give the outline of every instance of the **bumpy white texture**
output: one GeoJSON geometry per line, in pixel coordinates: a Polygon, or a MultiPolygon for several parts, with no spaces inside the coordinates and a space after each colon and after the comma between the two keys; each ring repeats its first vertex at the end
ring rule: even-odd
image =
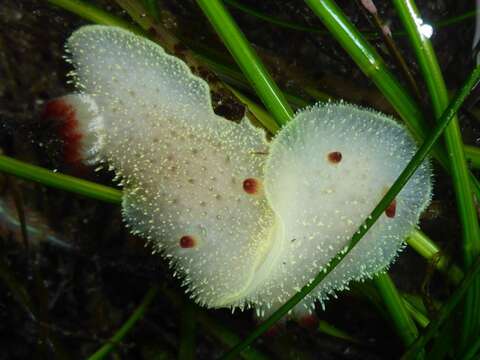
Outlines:
{"type": "MultiPolygon", "coordinates": [[[[85,127],[96,140],[93,148],[98,162],[108,163],[122,181],[125,191],[123,209],[125,220],[134,232],[145,236],[157,251],[169,258],[176,274],[182,277],[192,297],[208,307],[235,306],[254,306],[261,316],[273,311],[315,276],[349,240],[357,228],[393,183],[416,149],[414,142],[403,128],[384,115],[345,104],[315,106],[302,111],[267,145],[262,132],[252,127],[246,118],[238,125],[213,114],[207,83],[193,75],[182,61],[168,55],[157,45],[120,29],[90,25],[74,33],[66,44],[77,72],[73,73],[76,85],[95,100],[99,115],[85,127]],[[254,195],[243,187],[245,179],[253,179],[259,187],[254,195]],[[332,152],[341,152],[341,162],[331,162],[327,156],[332,152]],[[182,247],[181,239],[186,236],[193,241],[182,247]]],[[[325,300],[333,291],[345,288],[350,281],[369,277],[389,265],[403,245],[403,238],[412,230],[431,195],[430,168],[424,164],[396,199],[395,217],[383,216],[351,253],[294,311],[298,316],[310,313],[315,299],[325,300]]]]}
{"type": "Polygon", "coordinates": [[[76,70],[74,76],[76,85],[95,99],[102,118],[92,129],[98,139],[96,150],[98,160],[107,162],[121,179],[124,186],[123,214],[128,226],[151,241],[155,251],[160,251],[170,259],[176,273],[181,276],[198,302],[214,306],[221,306],[243,297],[244,290],[253,280],[254,274],[269,250],[269,231],[272,221],[272,214],[262,193],[255,195],[246,194],[243,188],[243,180],[249,178],[262,178],[267,144],[263,132],[254,128],[246,119],[238,125],[213,114],[208,86],[203,80],[194,76],[182,61],[165,53],[158,45],[120,29],[100,26],[87,26],[75,32],[66,43],[76,70]],[[183,248],[180,241],[185,235],[194,240],[194,246],[183,248]]]}
{"type": "MultiPolygon", "coordinates": [[[[414,154],[417,146],[405,129],[383,114],[346,104],[339,103],[311,107],[300,112],[279,134],[272,143],[265,173],[265,187],[269,203],[275,212],[279,227],[284,228],[281,236],[274,240],[274,246],[283,248],[267,281],[254,293],[260,303],[267,295],[275,300],[274,307],[279,306],[315,276],[340,251],[345,248],[354,233],[382,198],[414,154]],[[328,156],[333,153],[342,154],[339,162],[332,162],[328,156]]],[[[403,240],[413,229],[431,197],[431,172],[428,162],[424,162],[397,197],[394,216],[389,218],[384,214],[346,257],[302,303],[305,312],[313,305],[314,299],[324,300],[335,291],[343,289],[353,280],[361,280],[374,275],[392,262],[403,245],[403,240]]]]}

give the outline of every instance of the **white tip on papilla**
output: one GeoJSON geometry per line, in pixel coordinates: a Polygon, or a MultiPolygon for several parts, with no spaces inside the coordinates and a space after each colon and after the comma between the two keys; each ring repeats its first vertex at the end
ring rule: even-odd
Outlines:
{"type": "MultiPolygon", "coordinates": [[[[74,33],[66,44],[76,71],[74,77],[78,87],[92,98],[98,108],[98,116],[88,129],[98,161],[108,163],[124,183],[123,215],[129,227],[149,240],[155,252],[162,251],[198,303],[211,307],[228,306],[255,306],[260,314],[270,313],[311,280],[347,243],[357,228],[386,192],[415,152],[415,143],[403,128],[384,115],[348,104],[331,104],[311,107],[302,111],[267,145],[263,131],[256,129],[245,119],[238,125],[213,114],[207,83],[192,74],[182,61],[167,54],[156,44],[123,30],[102,26],[88,26],[74,33]]],[[[414,228],[431,195],[431,176],[428,164],[423,164],[382,217],[352,252],[293,312],[297,316],[309,316],[316,299],[324,300],[334,291],[344,289],[350,281],[372,276],[390,263],[402,247],[404,237],[414,228]]]]}

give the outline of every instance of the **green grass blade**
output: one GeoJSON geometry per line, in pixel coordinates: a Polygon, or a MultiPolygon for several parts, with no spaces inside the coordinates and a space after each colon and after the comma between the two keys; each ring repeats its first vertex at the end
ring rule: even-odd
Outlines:
{"type": "Polygon", "coordinates": [[[314,33],[324,35],[329,35],[329,32],[324,29],[295,23],[296,22],[286,21],[281,19],[261,12],[253,8],[238,1],[234,0],[224,0],[225,3],[231,7],[239,10],[247,14],[278,26],[286,28],[293,30],[314,33]]]}
{"type": "MultiPolygon", "coordinates": [[[[254,95],[254,93],[248,82],[237,68],[225,62],[221,62],[218,58],[213,58],[211,54],[204,52],[201,47],[196,46],[190,42],[186,44],[195,52],[194,56],[204,64],[211,70],[218,75],[220,79],[233,86],[239,89],[246,90],[254,95]]],[[[293,94],[284,91],[283,93],[290,106],[296,109],[311,105],[311,102],[293,94]]],[[[325,101],[332,98],[327,95],[320,92],[316,91],[317,96],[323,96],[323,100],[325,101]]],[[[279,127],[277,123],[276,127],[279,127]]]]}
{"type": "MultiPolygon", "coordinates": [[[[443,20],[437,21],[439,22],[434,22],[435,26],[435,27],[440,28],[446,27],[452,25],[457,24],[466,20],[474,18],[479,10],[474,9],[469,11],[468,11],[460,15],[456,16],[443,20]]],[[[474,5],[472,2],[472,6],[474,5]]]]}
{"type": "Polygon", "coordinates": [[[471,345],[467,351],[465,355],[462,359],[463,360],[471,360],[478,359],[480,356],[480,335],[471,345]]]}
{"type": "Polygon", "coordinates": [[[182,312],[181,319],[181,339],[180,341],[178,359],[181,360],[190,360],[195,359],[195,346],[196,324],[195,307],[193,303],[187,300],[183,304],[181,311],[182,312]]]}
{"type": "MultiPolygon", "coordinates": [[[[223,0],[226,4],[247,14],[273,24],[278,26],[297,31],[307,32],[324,35],[330,35],[330,33],[322,28],[300,24],[292,21],[288,21],[266,14],[236,0],[223,0]]],[[[466,12],[463,14],[435,22],[433,22],[435,28],[442,28],[457,24],[475,17],[476,13],[476,10],[472,10],[466,12]]],[[[369,39],[372,38],[379,38],[380,36],[378,33],[369,31],[361,31],[362,35],[369,39]]],[[[393,31],[392,36],[404,36],[407,34],[403,31],[393,31]]]]}
{"type": "Polygon", "coordinates": [[[71,12],[94,23],[120,27],[129,30],[137,34],[142,35],[147,34],[142,29],[135,25],[129,23],[120,18],[109,13],[85,1],[79,0],[48,0],[48,2],[71,12]]]}
{"type": "Polygon", "coordinates": [[[475,146],[468,145],[464,145],[465,155],[469,164],[472,168],[476,169],[480,169],[480,148],[479,148],[475,146]]]}
{"type": "Polygon", "coordinates": [[[363,343],[359,340],[353,337],[346,332],[338,328],[323,320],[319,320],[319,323],[317,328],[319,332],[332,337],[355,344],[361,344],[363,343]]]}
{"type": "Polygon", "coordinates": [[[411,345],[418,336],[418,331],[409,313],[404,306],[404,301],[398,292],[393,282],[387,273],[381,273],[373,278],[373,281],[382,298],[388,312],[396,330],[402,339],[405,345],[411,345]]]}
{"type": "Polygon", "coordinates": [[[430,321],[428,317],[413,303],[411,302],[406,294],[402,294],[403,301],[405,309],[409,312],[412,318],[416,321],[418,325],[424,328],[428,325],[430,321]]]}
{"type": "Polygon", "coordinates": [[[279,129],[279,127],[270,115],[266,112],[264,108],[254,102],[246,96],[237,90],[229,86],[228,87],[237,98],[242,102],[257,119],[271,134],[275,134],[279,129]]]}
{"type": "Polygon", "coordinates": [[[0,172],[4,172],[20,178],[41,183],[45,185],[75,193],[88,197],[107,202],[117,204],[121,203],[122,195],[122,191],[114,188],[98,184],[68,175],[58,173],[33,165],[28,164],[0,154],[0,172]]]}
{"type": "MultiPolygon", "coordinates": [[[[459,215],[463,232],[463,250],[465,267],[468,268],[480,253],[480,236],[477,212],[475,207],[469,173],[465,157],[458,119],[455,117],[445,131],[445,139],[450,159],[450,166],[458,207],[459,215]]],[[[432,103],[435,115],[438,119],[448,104],[448,94],[434,50],[430,41],[421,31],[422,21],[414,0],[393,0],[394,4],[405,28],[418,60],[432,103]]],[[[462,340],[467,341],[473,336],[477,336],[480,328],[480,281],[472,287],[467,296],[464,316],[462,340]]]]}
{"type": "MultiPolygon", "coordinates": [[[[351,23],[346,16],[333,0],[304,0],[324,24],[331,32],[333,36],[340,44],[355,62],[367,77],[371,79],[393,106],[413,135],[420,143],[424,140],[428,131],[421,111],[419,107],[402,86],[398,85],[399,81],[391,73],[382,59],[373,47],[368,43],[360,32],[351,23]]],[[[433,155],[447,171],[450,171],[447,156],[439,144],[433,151],[433,155]]],[[[475,193],[480,197],[480,187],[477,182],[474,186],[475,193]]],[[[475,181],[472,175],[470,180],[475,181]]]]}
{"type": "Polygon", "coordinates": [[[197,2],[219,35],[245,75],[253,86],[257,94],[279,125],[284,125],[292,118],[293,112],[285,98],[271,77],[245,37],[234,21],[219,0],[197,0],[197,2]]]}
{"type": "Polygon", "coordinates": [[[465,294],[471,285],[476,281],[480,274],[480,258],[479,256],[471,267],[458,287],[441,309],[434,321],[433,321],[428,325],[424,334],[417,339],[402,357],[402,360],[414,359],[417,353],[423,349],[430,339],[431,339],[436,335],[440,328],[450,316],[465,294]]]}
{"type": "Polygon", "coordinates": [[[349,21],[346,16],[333,0],[304,0],[309,6],[331,32],[333,36],[347,52],[366,76],[370,78],[382,92],[405,122],[416,139],[420,141],[425,138],[427,131],[421,110],[394,76],[390,72],[384,62],[373,47],[364,39],[362,35],[349,21]]]}
{"type": "Polygon", "coordinates": [[[418,229],[406,238],[406,243],[420,255],[433,263],[436,269],[446,274],[448,278],[452,283],[457,284],[460,282],[464,275],[461,269],[457,266],[451,263],[450,259],[442,253],[438,246],[422,232],[418,229]]]}
{"type": "Polygon", "coordinates": [[[158,22],[160,19],[159,7],[158,0],[143,0],[144,6],[146,9],[148,13],[154,20],[158,22]]]}
{"type": "Polygon", "coordinates": [[[149,289],[141,303],[127,320],[113,336],[113,337],[98,350],[87,359],[90,360],[100,360],[105,358],[115,347],[128,333],[134,326],[144,315],[148,307],[152,302],[158,292],[158,288],[154,286],[149,289]]]}
{"type": "MultiPolygon", "coordinates": [[[[195,311],[195,317],[202,331],[207,333],[216,339],[221,344],[227,346],[233,346],[239,341],[239,337],[220,322],[209,316],[208,312],[193,303],[193,307],[195,311]]],[[[161,286],[162,295],[163,295],[170,300],[173,305],[179,309],[180,309],[185,302],[188,301],[185,297],[175,290],[166,286],[161,286]]],[[[246,360],[266,360],[269,358],[251,346],[250,348],[242,353],[240,356],[246,360]]]]}

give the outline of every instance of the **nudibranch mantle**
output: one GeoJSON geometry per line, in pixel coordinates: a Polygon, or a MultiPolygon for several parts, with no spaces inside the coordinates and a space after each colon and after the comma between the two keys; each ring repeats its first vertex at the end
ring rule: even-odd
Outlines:
{"type": "MultiPolygon", "coordinates": [[[[124,185],[123,216],[128,227],[148,240],[154,250],[168,258],[176,276],[181,277],[190,294],[198,303],[210,307],[254,307],[262,317],[280,306],[313,278],[341,250],[401,172],[416,150],[415,143],[405,129],[385,115],[344,103],[316,105],[303,110],[268,144],[263,131],[252,126],[246,117],[238,125],[213,113],[207,82],[193,75],[182,61],[165,53],[157,44],[118,28],[94,25],[81,28],[70,37],[66,46],[69,59],[76,68],[72,75],[79,93],[63,99],[76,110],[78,126],[84,133],[81,151],[86,162],[108,164],[124,185]]],[[[317,299],[323,301],[336,291],[347,288],[349,282],[370,277],[387,267],[403,247],[403,240],[413,229],[431,197],[431,169],[426,161],[417,171],[387,211],[354,249],[293,312],[300,316],[310,313],[317,299]]]]}

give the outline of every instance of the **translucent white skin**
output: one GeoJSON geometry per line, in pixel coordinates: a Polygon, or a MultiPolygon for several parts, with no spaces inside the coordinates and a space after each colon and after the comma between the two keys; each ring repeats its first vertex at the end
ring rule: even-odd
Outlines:
{"type": "MultiPolygon", "coordinates": [[[[165,53],[158,45],[120,29],[102,26],[87,26],[75,32],[68,41],[67,48],[75,68],[74,81],[91,108],[92,100],[96,105],[95,114],[79,110],[79,123],[89,141],[84,145],[87,161],[106,163],[114,170],[124,186],[123,216],[128,226],[148,240],[154,249],[170,259],[176,275],[181,276],[191,295],[198,303],[210,307],[235,307],[254,306],[260,316],[270,313],[311,280],[346,245],[354,232],[386,192],[416,150],[415,144],[405,129],[384,115],[347,104],[331,104],[304,109],[268,144],[262,131],[253,127],[246,118],[239,125],[213,114],[208,86],[203,80],[193,75],[182,61],[165,53]],[[245,179],[254,179],[259,188],[254,194],[244,190],[245,179]],[[328,153],[340,151],[343,157],[339,163],[328,161],[328,153]],[[186,236],[194,240],[186,245],[180,240],[186,236]]],[[[370,277],[390,264],[403,246],[403,239],[412,231],[431,196],[431,174],[428,164],[424,164],[398,196],[394,218],[383,216],[347,257],[293,312],[300,316],[310,313],[315,299],[323,300],[336,290],[344,289],[350,281],[370,277]]],[[[74,106],[81,107],[83,102],[77,101],[74,106]]]]}
{"type": "MultiPolygon", "coordinates": [[[[77,87],[90,95],[98,105],[99,116],[90,128],[99,140],[94,144],[96,161],[108,163],[124,183],[123,214],[127,225],[150,241],[154,249],[168,257],[196,300],[208,306],[225,306],[242,296],[269,249],[268,234],[272,221],[272,213],[262,194],[250,195],[243,190],[243,180],[249,178],[262,178],[267,146],[263,131],[255,128],[246,119],[239,125],[214,115],[208,85],[201,79],[192,75],[188,67],[181,61],[165,53],[162,48],[147,40],[120,29],[101,26],[89,26],[76,31],[66,43],[76,70],[74,77],[77,87]],[[191,236],[196,244],[191,248],[181,248],[179,241],[184,236],[191,236]]],[[[90,120],[81,118],[80,123],[90,120]]]]}
{"type": "MultiPolygon", "coordinates": [[[[405,167],[415,152],[417,146],[405,129],[383,114],[342,103],[315,106],[302,110],[278,135],[272,143],[265,173],[265,186],[268,202],[275,212],[278,226],[284,228],[280,236],[275,238],[273,247],[283,248],[272,270],[268,280],[253,295],[261,300],[267,293],[276,299],[272,308],[278,307],[315,276],[335,255],[345,248],[354,233],[368,216],[405,167]],[[330,161],[329,154],[336,152],[341,153],[341,160],[337,163],[330,161]]],[[[396,198],[395,214],[390,218],[384,213],[362,239],[344,259],[296,309],[300,312],[309,312],[315,299],[323,300],[336,291],[345,289],[350,281],[368,278],[384,269],[392,262],[403,245],[403,240],[417,224],[420,215],[431,199],[431,172],[429,164],[425,161],[396,198]]],[[[269,304],[262,304],[267,309],[269,304]]]]}

